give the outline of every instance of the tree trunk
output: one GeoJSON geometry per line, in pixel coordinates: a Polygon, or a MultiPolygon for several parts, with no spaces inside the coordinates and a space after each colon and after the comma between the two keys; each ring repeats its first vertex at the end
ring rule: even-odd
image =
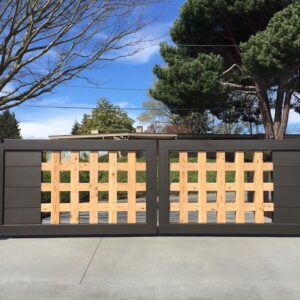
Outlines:
{"type": "Polygon", "coordinates": [[[265,135],[267,139],[275,139],[274,126],[273,118],[272,118],[267,89],[264,84],[255,82],[257,83],[255,83],[257,97],[258,97],[260,109],[262,115],[262,119],[265,130],[265,135]]]}

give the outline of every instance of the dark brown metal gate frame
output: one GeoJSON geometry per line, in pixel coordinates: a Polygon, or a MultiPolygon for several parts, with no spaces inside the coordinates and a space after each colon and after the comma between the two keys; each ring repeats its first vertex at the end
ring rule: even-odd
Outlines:
{"type": "Polygon", "coordinates": [[[281,236],[300,235],[300,140],[289,140],[281,141],[259,140],[203,140],[199,141],[161,141],[159,144],[159,171],[160,169],[159,192],[160,205],[159,232],[162,235],[264,235],[281,236]],[[209,152],[222,151],[263,151],[270,150],[273,152],[274,174],[274,202],[275,208],[273,224],[169,224],[169,218],[170,205],[169,200],[169,161],[168,157],[170,151],[205,151],[209,152]]]}
{"type": "MultiPolygon", "coordinates": [[[[155,235],[157,231],[156,210],[156,141],[102,141],[96,140],[82,141],[62,141],[40,140],[6,140],[0,147],[0,173],[1,177],[0,188],[0,204],[1,209],[0,213],[0,236],[76,236],[133,235],[155,235]],[[5,162],[5,154],[9,152],[16,152],[20,155],[28,158],[30,153],[39,153],[40,162],[31,164],[36,166],[30,169],[39,169],[41,165],[42,151],[101,151],[146,151],[146,200],[147,204],[146,217],[146,224],[99,224],[91,225],[87,224],[69,225],[70,224],[62,225],[21,224],[9,225],[5,224],[5,214],[4,203],[10,201],[5,195],[6,184],[8,179],[5,162]]],[[[14,214],[18,216],[10,216],[15,220],[22,216],[22,209],[19,209],[21,213],[20,215],[16,209],[14,214]]],[[[31,211],[33,210],[35,215],[40,214],[40,207],[30,207],[31,211]]],[[[42,200],[39,199],[39,205],[42,200]]],[[[26,178],[27,181],[32,179],[26,178]]],[[[20,177],[19,173],[16,177],[20,177]]]]}
{"type": "MultiPolygon", "coordinates": [[[[4,237],[11,236],[99,236],[112,235],[116,236],[125,235],[226,235],[282,236],[300,236],[300,140],[289,139],[282,141],[254,140],[218,140],[180,141],[159,141],[159,148],[159,226],[157,226],[157,213],[156,188],[157,182],[156,167],[157,157],[156,153],[157,147],[157,141],[103,141],[96,140],[82,141],[16,140],[6,140],[0,147],[0,236],[4,237]],[[96,151],[100,150],[107,151],[147,151],[146,161],[147,173],[146,185],[147,189],[146,199],[147,203],[146,224],[122,224],[110,225],[106,224],[92,225],[85,224],[79,225],[61,225],[19,224],[9,225],[5,224],[5,203],[10,201],[5,194],[5,154],[9,152],[16,152],[20,155],[34,153],[50,151],[96,151]],[[273,224],[169,224],[169,161],[168,156],[170,151],[239,151],[253,150],[260,151],[269,150],[273,151],[274,175],[274,201],[275,207],[273,224]]],[[[36,170],[39,165],[35,165],[36,170]]]]}

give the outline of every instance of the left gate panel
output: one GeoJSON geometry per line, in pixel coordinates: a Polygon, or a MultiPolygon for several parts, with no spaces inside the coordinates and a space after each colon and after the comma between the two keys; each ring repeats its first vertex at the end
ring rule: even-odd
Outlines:
{"type": "Polygon", "coordinates": [[[41,224],[41,193],[40,189],[41,183],[41,152],[37,151],[8,151],[4,153],[4,225],[31,224],[41,224]]]}

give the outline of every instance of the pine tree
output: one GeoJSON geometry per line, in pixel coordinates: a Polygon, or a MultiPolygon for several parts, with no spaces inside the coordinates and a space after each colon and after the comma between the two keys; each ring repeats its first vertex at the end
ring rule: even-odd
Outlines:
{"type": "Polygon", "coordinates": [[[14,113],[10,113],[10,112],[11,111],[7,110],[0,114],[0,140],[7,139],[22,139],[19,126],[19,122],[17,121],[14,113]]]}
{"type": "Polygon", "coordinates": [[[75,122],[72,128],[71,133],[73,135],[77,135],[79,134],[80,126],[79,122],[77,120],[76,119],[75,122]]]}

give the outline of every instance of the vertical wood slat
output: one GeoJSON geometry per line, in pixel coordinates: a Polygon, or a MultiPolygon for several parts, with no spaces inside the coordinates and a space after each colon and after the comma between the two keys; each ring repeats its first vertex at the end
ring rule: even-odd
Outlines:
{"type": "Polygon", "coordinates": [[[180,152],[179,155],[179,198],[180,196],[179,203],[179,211],[180,209],[179,222],[182,224],[188,223],[188,193],[187,188],[188,176],[187,172],[188,154],[187,152],[180,152]]]}
{"type": "Polygon", "coordinates": [[[225,204],[226,206],[225,199],[225,152],[217,152],[216,158],[217,170],[217,223],[225,223],[226,221],[226,215],[225,204]]]}
{"type": "Polygon", "coordinates": [[[127,215],[128,223],[136,223],[136,152],[128,152],[128,164],[129,168],[128,173],[128,211],[127,215]]]}
{"type": "Polygon", "coordinates": [[[54,151],[53,153],[52,151],[51,168],[51,224],[59,224],[60,218],[59,206],[60,200],[60,192],[59,188],[60,178],[60,171],[59,167],[60,163],[60,152],[56,151],[54,151]]]}
{"type": "Polygon", "coordinates": [[[199,152],[198,155],[198,186],[199,184],[198,193],[198,204],[199,208],[198,213],[198,223],[207,223],[207,204],[206,206],[207,200],[207,193],[206,188],[207,184],[206,161],[206,152],[199,152]]]}
{"type": "Polygon", "coordinates": [[[109,152],[109,224],[116,224],[117,222],[117,210],[116,206],[117,202],[117,152],[113,151],[115,152],[109,152]]]}
{"type": "Polygon", "coordinates": [[[255,217],[255,223],[264,223],[264,211],[263,204],[264,206],[263,178],[263,152],[259,151],[261,152],[255,152],[253,161],[254,165],[254,195],[255,217]]]}
{"type": "Polygon", "coordinates": [[[78,151],[76,152],[71,152],[71,203],[70,224],[78,224],[79,222],[79,191],[78,187],[79,181],[79,153],[78,151]]]}
{"type": "Polygon", "coordinates": [[[90,210],[89,214],[90,218],[90,224],[97,224],[98,222],[98,152],[94,151],[90,152],[90,210]]]}
{"type": "Polygon", "coordinates": [[[236,178],[235,180],[236,184],[236,223],[245,223],[245,192],[244,185],[245,187],[244,176],[244,152],[240,151],[236,151],[238,152],[235,152],[236,178]]]}

